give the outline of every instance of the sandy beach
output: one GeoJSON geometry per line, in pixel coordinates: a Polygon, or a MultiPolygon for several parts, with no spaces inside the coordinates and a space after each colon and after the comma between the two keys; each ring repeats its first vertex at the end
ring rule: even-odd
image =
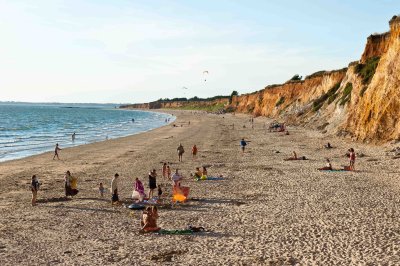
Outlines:
{"type": "Polygon", "coordinates": [[[52,152],[0,164],[0,265],[157,265],[161,264],[184,265],[400,265],[400,159],[392,159],[389,151],[396,145],[379,147],[326,136],[318,132],[300,128],[289,127],[290,135],[268,132],[263,125],[270,120],[261,117],[256,118],[252,130],[248,115],[235,115],[194,114],[189,111],[167,111],[177,115],[176,128],[169,125],[142,134],[61,150],[60,161],[52,159],[52,152]],[[120,206],[111,206],[109,193],[102,199],[98,194],[98,183],[103,182],[108,190],[114,173],[120,174],[120,198],[129,203],[135,178],[139,177],[147,187],[149,170],[155,168],[159,174],[157,182],[162,185],[166,200],[171,196],[171,183],[161,177],[162,162],[170,162],[172,170],[179,168],[185,178],[183,185],[191,187],[190,200],[183,204],[159,209],[159,226],[166,229],[184,229],[189,225],[205,227],[207,232],[190,235],[175,235],[139,234],[141,211],[132,211],[120,206]],[[331,158],[334,169],[349,163],[344,155],[350,146],[366,156],[356,159],[356,172],[321,172],[315,169],[325,166],[325,158],[331,158]],[[79,194],[71,200],[64,200],[64,174],[67,169],[78,178],[79,194]],[[223,180],[195,182],[189,175],[196,166],[208,165],[209,176],[223,176],[223,180]],[[36,174],[43,185],[38,195],[38,206],[31,207],[29,186],[31,174],[36,174]],[[294,151],[310,159],[303,161],[283,161],[294,151]],[[178,162],[176,149],[180,142],[186,149],[182,162],[178,162]],[[239,142],[242,137],[250,141],[245,154],[240,153],[239,142]],[[192,160],[189,151],[194,143],[199,147],[198,160],[192,160]],[[329,141],[335,148],[327,150],[322,145],[329,141]]]}

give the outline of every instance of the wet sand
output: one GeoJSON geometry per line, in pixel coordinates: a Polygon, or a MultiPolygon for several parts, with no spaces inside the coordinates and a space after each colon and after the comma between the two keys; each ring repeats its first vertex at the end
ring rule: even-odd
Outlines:
{"type": "Polygon", "coordinates": [[[165,126],[142,134],[61,150],[61,161],[52,160],[53,154],[49,153],[0,164],[0,265],[156,265],[160,264],[207,265],[361,265],[400,264],[400,159],[394,160],[387,151],[396,145],[377,147],[325,136],[321,133],[300,128],[289,127],[290,135],[286,136],[279,133],[270,133],[262,127],[268,119],[256,117],[253,130],[247,116],[197,114],[173,111],[178,117],[175,123],[184,127],[165,126]],[[191,200],[184,204],[159,209],[159,226],[166,229],[184,229],[189,225],[205,227],[208,232],[190,235],[175,235],[139,234],[141,211],[131,211],[123,207],[111,206],[108,192],[104,198],[98,196],[98,183],[102,181],[107,189],[115,172],[120,174],[120,198],[129,203],[135,177],[139,177],[147,188],[147,174],[150,169],[156,168],[159,175],[157,182],[162,185],[167,200],[171,192],[170,181],[162,179],[161,170],[163,160],[171,163],[172,169],[179,168],[186,178],[183,184],[189,186],[191,200]],[[320,172],[315,169],[324,166],[326,157],[331,158],[334,169],[347,164],[348,160],[344,155],[350,146],[367,155],[356,160],[357,172],[320,172]],[[71,200],[64,200],[64,173],[67,169],[78,178],[79,194],[71,200]],[[223,176],[224,180],[195,182],[189,175],[196,166],[208,165],[209,176],[223,176]],[[38,206],[31,207],[29,186],[31,174],[36,174],[43,184],[38,195],[38,206]],[[294,151],[311,159],[304,161],[283,161],[294,151]],[[176,148],[181,141],[186,151],[183,162],[179,163],[176,148]],[[189,157],[192,144],[197,144],[199,151],[198,159],[194,161],[189,157]],[[250,141],[245,154],[240,153],[239,141],[243,137],[250,141]],[[336,148],[328,150],[322,147],[328,140],[336,148]]]}

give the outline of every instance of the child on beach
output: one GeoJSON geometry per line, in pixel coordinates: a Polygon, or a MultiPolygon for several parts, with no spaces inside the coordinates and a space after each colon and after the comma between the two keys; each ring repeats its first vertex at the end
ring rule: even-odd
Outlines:
{"type": "Polygon", "coordinates": [[[354,150],[355,149],[351,148],[347,151],[349,151],[349,160],[350,158],[349,165],[349,170],[354,171],[355,169],[355,165],[354,167],[355,163],[356,155],[354,150]]]}
{"type": "Polygon", "coordinates": [[[240,142],[241,149],[243,154],[245,150],[245,148],[247,145],[247,143],[244,139],[243,137],[241,141],[240,142]]]}
{"type": "Polygon", "coordinates": [[[164,179],[166,179],[168,177],[167,172],[167,163],[164,163],[162,169],[162,174],[164,179]]]}
{"type": "Polygon", "coordinates": [[[161,198],[163,192],[161,186],[162,185],[158,185],[158,199],[162,199],[161,198]]]}
{"type": "Polygon", "coordinates": [[[116,173],[113,178],[111,184],[111,188],[110,188],[112,196],[111,199],[111,204],[117,204],[119,203],[118,188],[118,181],[119,175],[120,174],[116,173]]]}
{"type": "Polygon", "coordinates": [[[192,148],[192,158],[195,159],[197,155],[198,150],[196,145],[195,144],[192,148]]]}
{"type": "Polygon", "coordinates": [[[167,177],[170,181],[171,179],[171,170],[169,166],[170,165],[167,165],[167,170],[166,168],[167,175],[167,177]]]}
{"type": "Polygon", "coordinates": [[[104,189],[103,183],[99,183],[99,193],[101,197],[104,197],[105,187],[104,189]]]}
{"type": "Polygon", "coordinates": [[[31,184],[32,198],[31,202],[32,206],[34,206],[36,205],[37,193],[39,189],[40,184],[36,176],[37,175],[33,175],[31,179],[31,184]]]}

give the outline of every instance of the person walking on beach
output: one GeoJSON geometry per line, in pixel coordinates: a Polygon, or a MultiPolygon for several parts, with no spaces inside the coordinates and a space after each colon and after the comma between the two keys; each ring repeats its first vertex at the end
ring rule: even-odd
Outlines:
{"type": "Polygon", "coordinates": [[[119,175],[120,174],[116,173],[113,178],[111,184],[111,188],[110,188],[112,196],[111,199],[111,204],[117,204],[119,203],[118,188],[118,183],[119,175]]]}
{"type": "Polygon", "coordinates": [[[157,181],[156,183],[157,174],[155,169],[153,169],[153,170],[149,172],[149,191],[148,195],[149,199],[153,198],[154,194],[154,189],[157,189],[157,181]]]}
{"type": "Polygon", "coordinates": [[[183,155],[185,151],[184,152],[184,148],[182,144],[180,143],[177,149],[178,153],[178,158],[179,162],[182,162],[183,155]]]}
{"type": "Polygon", "coordinates": [[[197,155],[198,149],[196,145],[195,144],[192,148],[192,158],[195,159],[196,159],[197,155]]]}
{"type": "Polygon", "coordinates": [[[247,143],[244,139],[243,137],[240,142],[240,144],[242,152],[243,154],[245,152],[245,148],[247,145],[247,143]]]}
{"type": "Polygon", "coordinates": [[[31,179],[31,184],[32,198],[31,202],[32,206],[34,206],[36,205],[37,193],[39,189],[40,184],[36,176],[37,175],[33,175],[31,179]]]}
{"type": "Polygon", "coordinates": [[[355,162],[356,156],[355,152],[353,148],[351,148],[347,151],[349,151],[349,157],[350,161],[349,162],[349,169],[350,171],[354,171],[355,169],[355,162]]]}
{"type": "Polygon", "coordinates": [[[55,147],[53,159],[54,160],[56,156],[59,161],[60,159],[59,158],[58,151],[62,150],[63,149],[59,148],[59,144],[57,142],[55,147]]]}

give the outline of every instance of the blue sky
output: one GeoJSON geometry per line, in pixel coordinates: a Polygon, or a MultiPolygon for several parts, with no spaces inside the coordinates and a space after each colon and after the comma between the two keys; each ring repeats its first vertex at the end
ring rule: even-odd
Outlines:
{"type": "Polygon", "coordinates": [[[0,0],[0,101],[63,102],[109,102],[120,103],[145,102],[162,98],[226,95],[235,90],[244,93],[260,90],[267,85],[284,82],[295,74],[306,75],[321,70],[344,68],[348,63],[359,59],[367,38],[371,33],[388,31],[388,20],[400,11],[400,0],[364,1],[313,0],[305,1],[273,0],[265,1],[213,0],[192,1],[142,0],[76,1],[38,0],[32,1],[0,0]],[[203,70],[209,70],[209,75],[204,83],[203,70]]]}

